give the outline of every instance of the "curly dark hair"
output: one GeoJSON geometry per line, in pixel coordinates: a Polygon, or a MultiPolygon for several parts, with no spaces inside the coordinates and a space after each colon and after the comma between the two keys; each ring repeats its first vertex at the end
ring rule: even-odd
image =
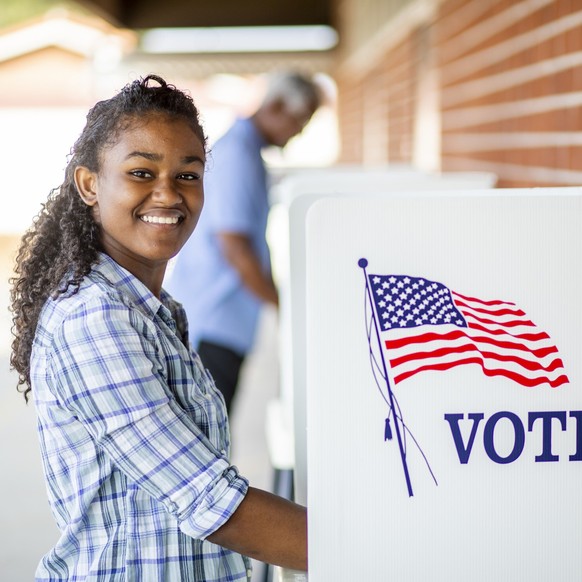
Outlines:
{"type": "Polygon", "coordinates": [[[101,151],[115,143],[118,137],[130,124],[151,114],[160,114],[186,120],[205,148],[207,143],[197,109],[191,97],[156,75],[148,75],[127,85],[113,98],[96,103],[87,115],[86,125],[71,150],[62,185],[52,190],[30,228],[22,237],[16,260],[15,275],[11,280],[11,310],[13,315],[11,367],[19,373],[18,387],[27,402],[30,391],[30,358],[40,312],[47,299],[68,292],[75,293],[97,259],[97,253],[102,250],[100,227],[95,221],[90,207],[83,202],[76,188],[74,177],[76,167],[83,166],[94,172],[100,171],[101,151]]]}

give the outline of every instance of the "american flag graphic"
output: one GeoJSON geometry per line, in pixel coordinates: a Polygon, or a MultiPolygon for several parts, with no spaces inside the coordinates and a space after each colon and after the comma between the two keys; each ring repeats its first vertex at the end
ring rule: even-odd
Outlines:
{"type": "Polygon", "coordinates": [[[547,333],[540,329],[514,303],[498,300],[483,300],[459,294],[440,283],[423,278],[400,275],[369,275],[368,279],[380,334],[383,341],[395,384],[426,370],[440,371],[467,364],[478,364],[486,376],[503,376],[523,386],[530,387],[546,384],[552,387],[557,387],[569,382],[556,347],[547,333]]]}

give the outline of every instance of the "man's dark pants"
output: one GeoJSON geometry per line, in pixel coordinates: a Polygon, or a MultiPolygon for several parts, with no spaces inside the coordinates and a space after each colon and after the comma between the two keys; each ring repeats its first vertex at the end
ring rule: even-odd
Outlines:
{"type": "Polygon", "coordinates": [[[238,383],[240,370],[244,360],[244,356],[228,348],[201,339],[197,351],[201,359],[203,364],[210,372],[218,388],[224,397],[228,413],[230,413],[232,403],[238,383]]]}

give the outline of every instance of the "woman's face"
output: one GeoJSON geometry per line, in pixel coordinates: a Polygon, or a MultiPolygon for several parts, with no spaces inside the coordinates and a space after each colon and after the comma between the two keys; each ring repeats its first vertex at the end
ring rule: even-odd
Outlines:
{"type": "Polygon", "coordinates": [[[94,217],[101,228],[102,244],[106,253],[147,284],[153,273],[163,276],[167,261],[178,253],[195,228],[203,206],[203,177],[205,161],[204,147],[187,122],[160,114],[153,114],[147,118],[134,120],[121,132],[116,142],[101,153],[99,173],[94,173],[85,168],[78,168],[75,177],[78,189],[85,202],[93,207],[94,217]]]}

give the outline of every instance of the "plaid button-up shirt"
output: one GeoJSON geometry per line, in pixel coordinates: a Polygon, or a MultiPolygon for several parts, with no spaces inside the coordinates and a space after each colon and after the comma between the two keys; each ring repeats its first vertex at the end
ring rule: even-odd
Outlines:
{"type": "Polygon", "coordinates": [[[222,398],[197,355],[187,347],[187,324],[182,308],[164,292],[160,302],[140,281],[104,254],[76,293],[48,300],[40,316],[31,357],[32,392],[37,411],[40,446],[50,504],[61,534],[56,546],[41,559],[35,579],[52,581],[199,582],[246,580],[251,576],[249,559],[204,540],[228,520],[245,496],[249,484],[228,461],[230,444],[228,425],[222,398]]]}

